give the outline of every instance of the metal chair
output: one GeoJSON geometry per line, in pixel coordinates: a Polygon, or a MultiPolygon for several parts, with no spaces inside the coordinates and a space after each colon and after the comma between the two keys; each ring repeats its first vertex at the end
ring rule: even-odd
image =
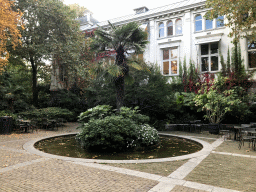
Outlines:
{"type": "Polygon", "coordinates": [[[255,128],[246,128],[242,131],[241,132],[238,137],[239,137],[239,144],[238,148],[241,149],[242,144],[244,147],[244,141],[248,141],[249,143],[249,148],[250,146],[251,142],[253,147],[253,142],[256,137],[254,136],[250,136],[248,135],[248,131],[255,131],[255,128]]]}
{"type": "Polygon", "coordinates": [[[35,129],[38,133],[38,121],[36,119],[32,119],[30,125],[29,123],[29,127],[32,131],[32,133],[35,129]]]}
{"type": "Polygon", "coordinates": [[[219,136],[222,137],[223,135],[224,139],[224,140],[229,139],[231,139],[231,131],[228,126],[227,126],[223,124],[222,124],[219,131],[219,136]]]}

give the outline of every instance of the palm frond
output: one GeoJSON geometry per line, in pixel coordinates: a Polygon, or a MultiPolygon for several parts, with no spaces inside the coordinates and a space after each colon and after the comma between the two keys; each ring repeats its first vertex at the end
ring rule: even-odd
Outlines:
{"type": "Polygon", "coordinates": [[[138,70],[142,70],[143,68],[137,61],[133,60],[134,61],[128,62],[128,65],[133,68],[138,70]]]}
{"type": "Polygon", "coordinates": [[[108,20],[109,25],[110,25],[113,30],[116,30],[116,27],[108,20]]]}
{"type": "Polygon", "coordinates": [[[118,77],[118,76],[122,75],[122,68],[120,66],[114,64],[110,65],[107,69],[107,71],[110,75],[114,77],[118,77]]]}

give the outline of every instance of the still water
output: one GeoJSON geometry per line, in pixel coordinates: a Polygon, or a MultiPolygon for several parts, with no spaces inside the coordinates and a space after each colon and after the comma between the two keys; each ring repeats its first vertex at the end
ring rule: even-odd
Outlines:
{"type": "Polygon", "coordinates": [[[106,153],[102,152],[94,152],[88,151],[81,147],[75,138],[75,135],[70,135],[68,136],[64,136],[52,138],[40,141],[35,144],[35,147],[39,150],[48,153],[63,156],[79,158],[96,159],[119,160],[129,160],[146,159],[150,159],[171,157],[184,155],[196,152],[202,150],[202,145],[193,141],[175,137],[171,137],[163,136],[160,137],[161,143],[157,147],[146,150],[137,151],[117,152],[106,153]]]}

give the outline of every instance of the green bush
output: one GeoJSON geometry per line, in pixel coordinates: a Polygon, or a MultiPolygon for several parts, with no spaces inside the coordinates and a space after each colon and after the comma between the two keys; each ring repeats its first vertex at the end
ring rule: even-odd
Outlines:
{"type": "Polygon", "coordinates": [[[106,105],[102,106],[98,106],[88,110],[80,115],[79,119],[82,124],[80,127],[81,131],[77,136],[77,138],[84,147],[88,149],[93,150],[123,151],[134,148],[142,147],[146,147],[157,144],[159,141],[157,130],[147,124],[142,124],[150,120],[147,116],[139,114],[137,108],[133,109],[124,107],[121,108],[120,113],[115,113],[114,109],[111,112],[111,107],[106,105]]]}
{"type": "Polygon", "coordinates": [[[122,117],[127,118],[133,120],[136,124],[141,125],[149,122],[150,118],[149,117],[145,115],[139,114],[139,110],[137,109],[140,107],[135,107],[134,109],[126,107],[122,107],[120,110],[119,115],[124,116],[122,117]]]}
{"type": "Polygon", "coordinates": [[[29,111],[27,111],[19,113],[22,117],[29,119],[38,118],[47,118],[51,119],[62,118],[66,119],[68,121],[72,121],[74,120],[74,116],[72,112],[67,109],[65,109],[54,107],[47,107],[49,108],[36,109],[29,111]]]}
{"type": "Polygon", "coordinates": [[[0,111],[0,117],[7,116],[9,116],[13,118],[14,120],[17,119],[17,115],[12,113],[13,112],[2,110],[4,111],[0,111]]]}
{"type": "Polygon", "coordinates": [[[95,107],[87,110],[88,111],[82,112],[78,118],[79,122],[83,122],[86,123],[91,119],[101,119],[112,114],[111,108],[112,108],[111,106],[107,105],[99,105],[95,107]]]}

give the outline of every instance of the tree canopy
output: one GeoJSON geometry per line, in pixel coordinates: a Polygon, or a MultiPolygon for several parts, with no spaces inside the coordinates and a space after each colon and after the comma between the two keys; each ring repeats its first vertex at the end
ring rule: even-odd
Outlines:
{"type": "MultiPolygon", "coordinates": [[[[107,31],[100,28],[95,31],[95,38],[93,39],[92,46],[93,50],[103,51],[110,50],[114,50],[116,53],[115,63],[108,66],[106,70],[112,76],[114,80],[117,95],[116,98],[116,103],[118,111],[123,105],[124,97],[124,87],[125,77],[129,77],[129,68],[125,54],[126,55],[129,51],[133,51],[136,53],[142,53],[148,42],[147,39],[147,33],[139,28],[138,23],[134,22],[129,23],[121,26],[115,26],[109,22],[111,30],[107,31]]],[[[142,68],[135,62],[133,62],[131,66],[140,69],[142,68]]]]}
{"type": "Polygon", "coordinates": [[[21,31],[22,38],[21,36],[22,45],[18,46],[14,54],[18,55],[29,63],[31,64],[33,77],[33,102],[36,107],[38,95],[37,88],[37,75],[38,65],[44,61],[54,59],[57,55],[61,60],[62,64],[67,65],[71,65],[75,63],[80,56],[80,47],[82,42],[81,38],[82,38],[79,28],[79,24],[77,20],[75,20],[77,13],[73,10],[72,10],[61,1],[57,0],[18,0],[16,5],[18,9],[24,13],[22,17],[25,29],[21,31]]]}
{"type": "Polygon", "coordinates": [[[254,0],[207,0],[206,5],[208,8],[212,8],[207,12],[207,17],[212,18],[210,19],[216,18],[221,15],[225,15],[225,19],[226,19],[225,25],[231,28],[230,36],[235,38],[235,40],[239,38],[239,37],[250,36],[251,40],[255,40],[256,39],[256,35],[255,31],[256,27],[255,23],[256,17],[256,1],[254,0]]]}
{"type": "Polygon", "coordinates": [[[15,47],[20,43],[19,39],[20,37],[20,33],[17,27],[17,25],[21,25],[21,18],[22,14],[19,10],[15,11],[13,8],[13,2],[8,0],[0,0],[0,43],[1,41],[0,48],[0,73],[3,69],[3,66],[6,65],[9,57],[9,53],[7,49],[7,46],[11,46],[15,47]]]}
{"type": "Polygon", "coordinates": [[[84,15],[87,10],[85,7],[81,6],[79,6],[79,5],[75,3],[76,4],[71,4],[69,5],[70,9],[75,11],[76,17],[80,17],[84,16],[84,15]]]}

